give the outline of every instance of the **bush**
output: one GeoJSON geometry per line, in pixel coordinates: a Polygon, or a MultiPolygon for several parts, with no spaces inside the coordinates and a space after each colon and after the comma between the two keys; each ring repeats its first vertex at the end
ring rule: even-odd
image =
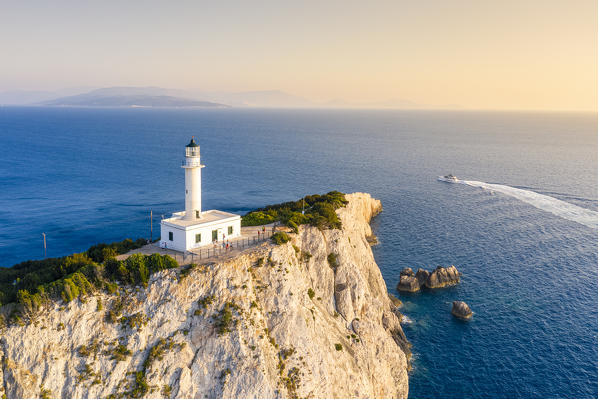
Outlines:
{"type": "Polygon", "coordinates": [[[147,244],[147,240],[140,238],[135,241],[130,239],[126,239],[120,242],[115,242],[110,244],[100,243],[89,248],[86,252],[87,256],[97,263],[100,263],[119,254],[123,254],[128,252],[131,250],[139,248],[147,244]]]}
{"type": "Polygon", "coordinates": [[[308,295],[310,299],[313,299],[315,295],[315,293],[313,289],[311,288],[309,288],[307,292],[308,295]]]}
{"type": "Polygon", "coordinates": [[[123,316],[120,321],[123,328],[127,328],[131,330],[137,329],[137,331],[141,331],[143,327],[147,324],[148,320],[147,316],[143,312],[139,312],[129,316],[123,316]]]}
{"type": "Polygon", "coordinates": [[[340,343],[336,343],[335,346],[336,351],[342,351],[343,349],[342,345],[340,343]]]}
{"type": "Polygon", "coordinates": [[[278,233],[274,233],[271,238],[274,243],[278,245],[281,245],[290,241],[290,237],[284,232],[276,232],[278,233]]]}
{"type": "Polygon", "coordinates": [[[336,191],[332,191],[324,195],[315,195],[307,196],[297,201],[268,206],[248,213],[242,217],[242,226],[250,226],[261,225],[276,222],[281,222],[292,229],[297,233],[299,225],[306,224],[310,224],[323,229],[332,228],[330,229],[342,228],[341,223],[336,214],[336,209],[345,206],[348,202],[345,198],[345,194],[336,191]]]}
{"type": "Polygon", "coordinates": [[[327,256],[327,260],[330,267],[335,271],[338,266],[338,259],[336,254],[335,253],[331,253],[327,256]]]}
{"type": "Polygon", "coordinates": [[[111,360],[124,361],[125,361],[127,357],[132,355],[132,353],[126,346],[119,343],[117,343],[112,351],[107,354],[111,354],[111,360]]]}
{"type": "Polygon", "coordinates": [[[237,321],[233,317],[232,310],[238,310],[238,306],[231,302],[226,302],[224,307],[218,314],[214,316],[215,321],[215,325],[218,335],[222,335],[231,331],[232,326],[236,325],[237,321]]]}
{"type": "MultiPolygon", "coordinates": [[[[114,275],[119,266],[119,262],[114,259],[115,254],[124,253],[132,249],[138,248],[147,242],[143,239],[133,240],[127,239],[123,241],[110,244],[100,244],[92,246],[86,252],[58,258],[48,258],[43,260],[25,261],[8,268],[0,268],[0,302],[5,304],[19,302],[18,292],[22,291],[30,295],[21,295],[22,310],[27,311],[35,307],[35,301],[41,302],[51,296],[62,298],[67,302],[87,293],[94,287],[102,288],[105,284],[104,279],[109,276],[114,275]],[[39,294],[35,300],[31,297],[39,294]],[[106,265],[99,264],[105,261],[106,265]]],[[[156,269],[172,267],[173,260],[168,257],[152,267],[156,269]]]]}

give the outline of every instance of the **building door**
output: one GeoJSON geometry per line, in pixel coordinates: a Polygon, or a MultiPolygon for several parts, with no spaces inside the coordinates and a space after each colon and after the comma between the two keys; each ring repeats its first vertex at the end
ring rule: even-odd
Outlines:
{"type": "Polygon", "coordinates": [[[218,230],[212,230],[212,241],[217,241],[218,239],[218,230]]]}

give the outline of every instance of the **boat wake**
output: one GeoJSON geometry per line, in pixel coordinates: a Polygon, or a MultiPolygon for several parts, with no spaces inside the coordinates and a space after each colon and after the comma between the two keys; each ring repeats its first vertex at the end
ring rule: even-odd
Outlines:
{"type": "Polygon", "coordinates": [[[531,191],[498,184],[493,184],[476,181],[458,180],[456,183],[464,184],[508,195],[542,210],[546,211],[563,218],[586,226],[594,229],[598,229],[598,212],[581,207],[555,198],[550,196],[531,191]]]}

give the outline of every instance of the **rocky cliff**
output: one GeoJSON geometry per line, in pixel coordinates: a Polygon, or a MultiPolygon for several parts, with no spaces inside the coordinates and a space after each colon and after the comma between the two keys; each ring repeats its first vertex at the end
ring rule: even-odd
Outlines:
{"type": "Polygon", "coordinates": [[[387,289],[365,237],[371,236],[369,221],[381,208],[380,202],[366,194],[357,193],[346,196],[349,205],[338,210],[343,229],[322,231],[305,225],[284,245],[265,243],[233,257],[213,263],[164,271],[152,275],[148,288],[122,289],[119,295],[98,292],[82,301],[53,304],[27,325],[4,328],[0,340],[0,394],[10,398],[76,398],[137,397],[160,398],[406,398],[408,390],[406,343],[399,321],[398,313],[388,298],[387,289]]]}

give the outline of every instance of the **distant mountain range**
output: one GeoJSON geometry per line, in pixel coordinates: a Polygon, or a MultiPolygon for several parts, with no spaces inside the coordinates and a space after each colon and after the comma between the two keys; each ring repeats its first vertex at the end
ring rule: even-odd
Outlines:
{"type": "Polygon", "coordinates": [[[25,91],[21,90],[0,92],[0,105],[74,106],[93,107],[239,107],[274,108],[361,108],[414,109],[437,108],[460,108],[455,106],[449,107],[431,107],[400,99],[374,102],[350,102],[339,99],[326,102],[316,102],[278,90],[253,91],[241,92],[214,92],[197,90],[168,89],[157,87],[110,87],[97,89],[85,88],[71,88],[54,92],[46,91],[25,91]]]}
{"type": "Polygon", "coordinates": [[[187,98],[177,97],[165,94],[165,90],[156,88],[118,88],[108,88],[93,90],[87,93],[64,97],[42,102],[38,105],[55,106],[73,106],[96,107],[226,107],[226,105],[218,103],[187,98]]]}

